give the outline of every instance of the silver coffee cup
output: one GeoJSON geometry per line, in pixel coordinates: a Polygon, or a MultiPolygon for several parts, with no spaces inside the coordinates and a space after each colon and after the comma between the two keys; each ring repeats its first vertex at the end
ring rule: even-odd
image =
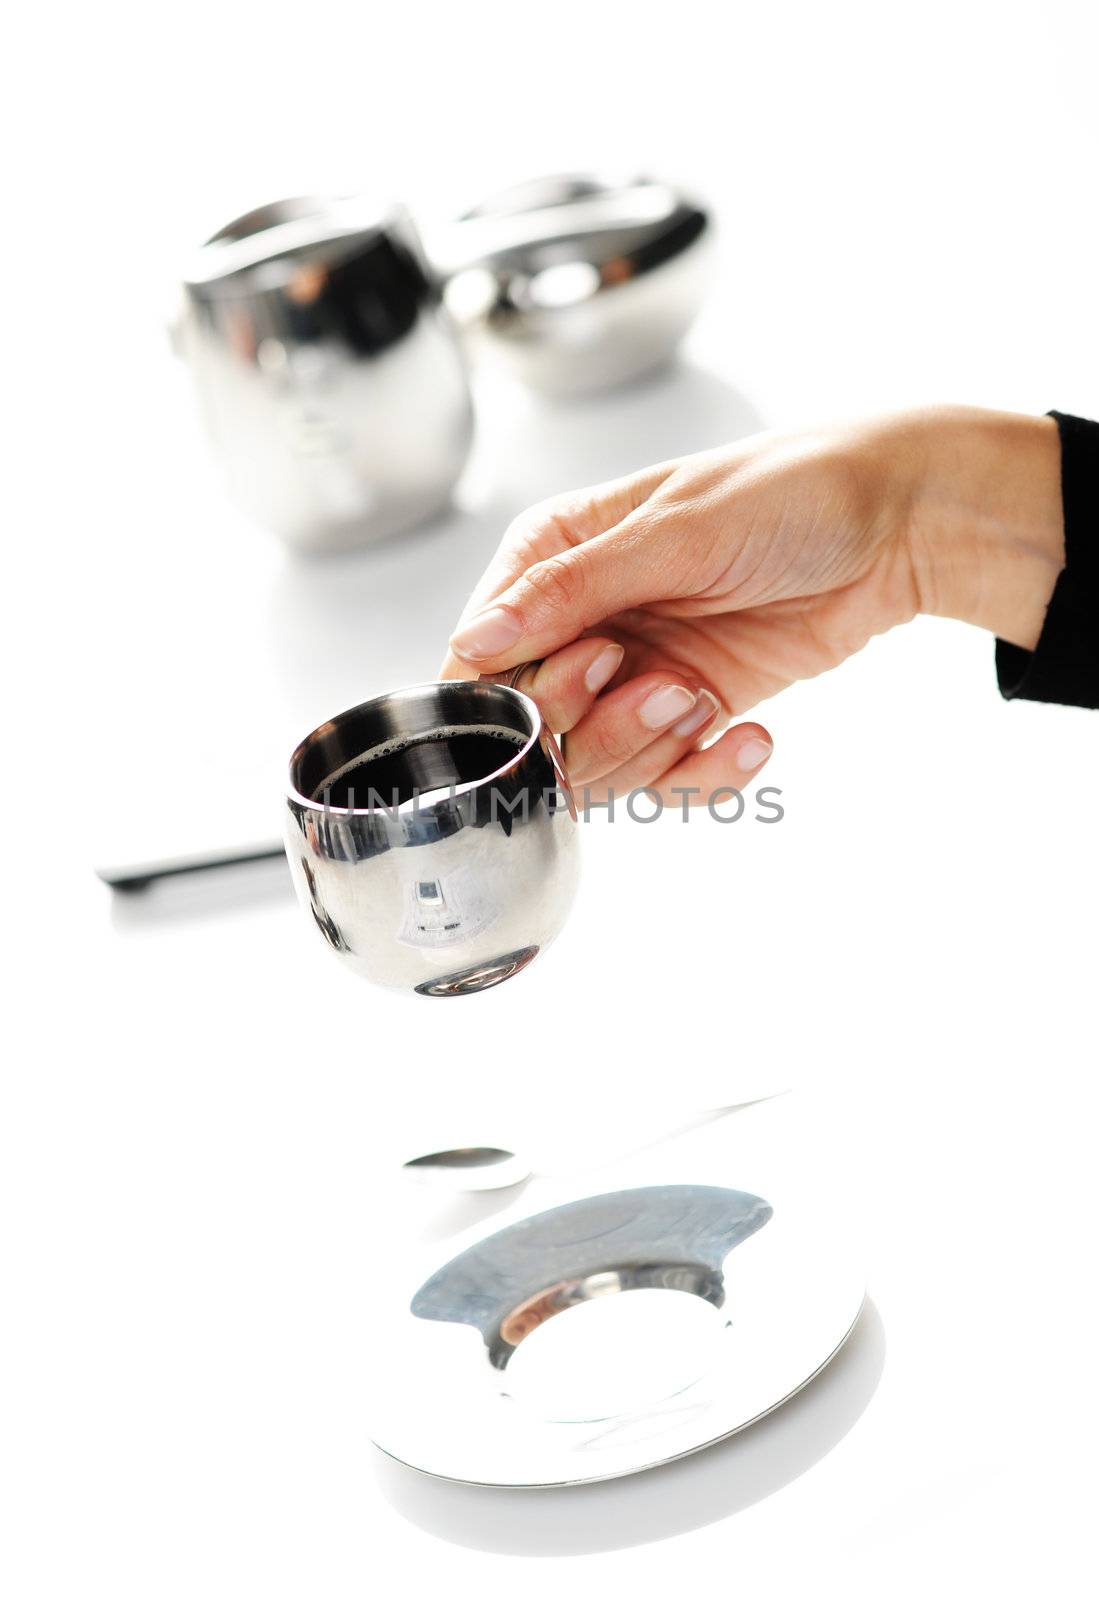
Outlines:
{"type": "Polygon", "coordinates": [[[713,276],[715,231],[710,209],[685,189],[641,176],[623,181],[595,174],[565,174],[524,182],[487,199],[454,224],[427,232],[427,249],[437,274],[446,284],[446,300],[472,346],[493,354],[528,386],[555,395],[575,395],[630,381],[666,362],[694,320],[713,276]]]}
{"type": "Polygon", "coordinates": [[[212,439],[235,497],[247,511],[294,546],[313,551],[345,548],[375,540],[424,520],[444,506],[466,461],[472,436],[472,407],[462,350],[412,222],[401,207],[373,208],[366,200],[307,197],[283,201],[250,212],[219,230],[198,253],[187,274],[175,342],[194,373],[212,439]]]}
{"type": "Polygon", "coordinates": [[[377,984],[433,996],[461,996],[494,986],[524,969],[558,935],[571,906],[578,882],[579,832],[575,807],[556,744],[533,700],[512,687],[487,681],[452,681],[402,689],[350,709],[311,732],[292,755],[284,841],[298,896],[326,942],[349,967],[377,984]]]}

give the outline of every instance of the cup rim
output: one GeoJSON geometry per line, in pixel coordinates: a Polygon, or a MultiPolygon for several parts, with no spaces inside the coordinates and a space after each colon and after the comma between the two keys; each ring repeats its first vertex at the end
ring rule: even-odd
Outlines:
{"type": "Polygon", "coordinates": [[[436,807],[448,804],[459,796],[472,792],[502,777],[522,762],[540,740],[545,724],[539,707],[533,699],[517,688],[488,680],[464,680],[449,679],[428,681],[385,692],[346,708],[312,729],[298,744],[290,756],[287,798],[293,805],[320,815],[355,816],[400,815],[415,806],[421,814],[432,812],[436,807]],[[339,807],[303,795],[295,786],[293,774],[306,748],[319,732],[344,718],[386,701],[465,681],[468,687],[480,684],[505,693],[520,701],[532,725],[532,731],[519,750],[499,767],[481,777],[448,788],[444,797],[424,806],[417,796],[396,807],[339,807]]]}
{"type": "Polygon", "coordinates": [[[329,263],[391,227],[407,224],[407,214],[398,203],[384,195],[358,194],[335,195],[319,193],[277,198],[254,207],[223,224],[192,252],[182,276],[186,290],[197,296],[230,296],[281,286],[286,273],[304,261],[329,263]]]}

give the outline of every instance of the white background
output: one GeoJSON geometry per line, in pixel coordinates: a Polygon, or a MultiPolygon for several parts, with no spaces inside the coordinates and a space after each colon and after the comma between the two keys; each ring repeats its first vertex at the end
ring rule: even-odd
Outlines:
{"type": "MultiPolygon", "coordinates": [[[[450,622],[509,517],[540,495],[763,427],[936,399],[1099,415],[1094,17],[1087,5],[681,4],[675,5],[261,6],[47,7],[10,23],[6,70],[5,373],[10,407],[5,602],[8,1039],[0,1108],[0,1575],[13,1595],[352,1595],[395,1586],[463,1593],[734,1583],[757,1594],[1085,1593],[1094,1489],[1094,969],[1096,722],[1088,713],[999,702],[989,640],[950,624],[922,621],[766,708],[784,823],[588,829],[583,898],[559,946],[520,981],[454,1010],[373,994],[339,971],[291,905],[280,870],[111,905],[92,863],[276,833],[281,762],[302,731],[347,702],[433,674],[450,622]],[[575,1496],[500,1496],[421,1483],[374,1460],[367,1395],[379,1255],[489,1215],[476,1205],[427,1212],[390,1174],[396,1147],[444,1126],[529,1137],[547,1117],[596,1129],[625,1105],[714,1104],[796,1083],[789,1113],[823,1169],[857,1192],[874,1309],[836,1368],[766,1425],[679,1468],[575,1496]],[[557,408],[480,378],[478,450],[454,514],[409,540],[318,567],[296,562],[225,503],[164,330],[176,264],[197,240],[245,206],[297,191],[379,188],[441,218],[516,177],[586,166],[671,173],[713,198],[722,222],[723,271],[677,371],[628,394],[557,408]]],[[[729,1176],[753,1124],[730,1119],[729,1176]]]]}

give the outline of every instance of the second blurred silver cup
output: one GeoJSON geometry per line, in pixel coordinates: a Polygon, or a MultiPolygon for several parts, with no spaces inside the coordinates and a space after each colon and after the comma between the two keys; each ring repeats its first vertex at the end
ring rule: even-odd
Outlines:
{"type": "Polygon", "coordinates": [[[376,983],[432,996],[462,996],[493,986],[525,968],[560,932],[574,897],[578,875],[578,827],[574,805],[555,742],[533,701],[513,688],[490,682],[454,681],[403,689],[357,706],[313,730],[292,756],[285,839],[298,896],[328,944],[348,966],[376,983]]]}
{"type": "Polygon", "coordinates": [[[177,341],[198,383],[209,427],[238,502],[292,545],[311,550],[348,548],[421,522],[444,504],[465,463],[472,436],[472,409],[463,356],[413,225],[402,208],[372,209],[365,201],[301,198],[260,208],[225,226],[202,248],[187,275],[177,341]]]}
{"type": "Polygon", "coordinates": [[[714,223],[708,207],[684,189],[643,176],[622,182],[592,174],[566,174],[521,183],[483,202],[455,224],[428,234],[428,252],[438,274],[446,280],[446,300],[469,339],[497,356],[526,384],[553,395],[575,395],[630,381],[666,362],[695,318],[713,273],[714,223]]]}

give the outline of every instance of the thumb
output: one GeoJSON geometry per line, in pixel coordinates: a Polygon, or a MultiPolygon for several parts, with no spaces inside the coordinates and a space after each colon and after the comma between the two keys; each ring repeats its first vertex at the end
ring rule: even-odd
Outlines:
{"type": "Polygon", "coordinates": [[[482,673],[497,672],[526,661],[542,659],[617,612],[670,596],[667,564],[654,558],[650,540],[629,517],[612,530],[539,561],[462,624],[449,643],[453,654],[482,673]]]}

